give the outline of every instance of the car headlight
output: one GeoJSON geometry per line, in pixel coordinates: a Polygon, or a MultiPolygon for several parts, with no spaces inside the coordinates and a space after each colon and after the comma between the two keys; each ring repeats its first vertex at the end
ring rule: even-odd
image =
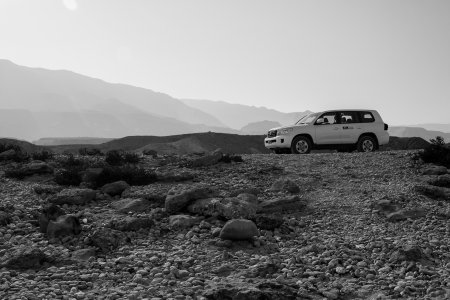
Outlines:
{"type": "Polygon", "coordinates": [[[286,135],[292,132],[293,130],[293,128],[282,128],[284,129],[279,129],[278,131],[278,135],[286,135]]]}

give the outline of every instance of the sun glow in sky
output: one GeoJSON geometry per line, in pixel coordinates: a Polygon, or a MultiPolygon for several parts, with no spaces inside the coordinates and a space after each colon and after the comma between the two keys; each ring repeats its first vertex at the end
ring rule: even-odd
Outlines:
{"type": "Polygon", "coordinates": [[[30,0],[0,0],[0,58],[10,60],[20,65],[53,69],[65,69],[112,82],[126,83],[169,94],[175,97],[216,100],[271,108],[286,112],[310,110],[315,111],[336,108],[377,108],[389,124],[450,123],[450,1],[446,0],[313,0],[226,0],[30,0]]]}

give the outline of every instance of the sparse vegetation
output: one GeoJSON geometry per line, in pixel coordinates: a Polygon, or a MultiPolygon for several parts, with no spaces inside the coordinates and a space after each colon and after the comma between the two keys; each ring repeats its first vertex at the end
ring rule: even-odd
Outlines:
{"type": "Polygon", "coordinates": [[[35,160],[46,161],[52,159],[54,156],[55,155],[51,152],[46,150],[42,150],[42,151],[35,152],[31,154],[32,159],[35,160]]]}
{"type": "Polygon", "coordinates": [[[84,156],[102,156],[103,154],[100,149],[94,148],[79,148],[78,151],[79,155],[84,156]]]}
{"type": "Polygon", "coordinates": [[[139,162],[139,157],[137,154],[128,152],[123,152],[116,150],[111,150],[106,153],[105,162],[111,165],[117,166],[120,165],[127,163],[131,164],[135,164],[139,162]]]}
{"type": "Polygon", "coordinates": [[[12,144],[0,144],[0,153],[3,153],[11,150],[11,154],[7,155],[8,156],[2,157],[0,155],[0,161],[5,160],[11,160],[17,162],[21,162],[28,161],[30,157],[29,156],[26,152],[24,152],[20,146],[12,144]]]}
{"type": "Polygon", "coordinates": [[[419,153],[419,158],[421,158],[424,162],[428,163],[432,163],[437,165],[441,165],[450,168],[450,148],[445,145],[444,137],[437,136],[436,139],[431,139],[430,141],[431,143],[429,147],[425,148],[425,150],[419,153]]]}

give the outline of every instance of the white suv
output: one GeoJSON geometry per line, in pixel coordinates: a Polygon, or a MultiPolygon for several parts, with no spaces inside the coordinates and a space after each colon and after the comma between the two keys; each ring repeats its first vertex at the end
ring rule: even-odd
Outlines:
{"type": "Polygon", "coordinates": [[[377,111],[373,110],[347,110],[333,110],[310,114],[305,116],[292,126],[287,126],[271,129],[264,141],[266,147],[276,153],[287,153],[304,154],[308,153],[313,149],[333,149],[343,152],[350,152],[356,150],[363,152],[368,152],[375,151],[381,145],[389,143],[388,125],[384,123],[377,111]]]}

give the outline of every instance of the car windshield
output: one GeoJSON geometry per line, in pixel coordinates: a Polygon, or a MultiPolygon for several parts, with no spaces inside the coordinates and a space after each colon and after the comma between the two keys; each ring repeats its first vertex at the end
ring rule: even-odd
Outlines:
{"type": "Polygon", "coordinates": [[[318,113],[314,113],[312,114],[306,115],[301,118],[300,120],[295,123],[296,125],[301,124],[309,124],[313,122],[316,118],[318,115],[318,113]]]}

